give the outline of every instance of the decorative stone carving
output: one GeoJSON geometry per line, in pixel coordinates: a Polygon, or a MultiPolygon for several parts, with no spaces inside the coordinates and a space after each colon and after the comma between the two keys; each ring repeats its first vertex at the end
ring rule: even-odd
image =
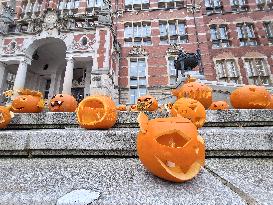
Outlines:
{"type": "Polygon", "coordinates": [[[196,3],[198,4],[187,4],[186,6],[188,14],[189,13],[193,13],[200,12],[201,8],[201,7],[200,3],[196,3]]]}
{"type": "Polygon", "coordinates": [[[135,56],[147,56],[148,54],[145,50],[145,49],[140,46],[133,46],[133,48],[129,51],[128,56],[128,57],[135,56]]]}
{"type": "Polygon", "coordinates": [[[247,58],[265,58],[266,56],[265,55],[258,52],[248,52],[242,57],[247,58]]]}
{"type": "Polygon", "coordinates": [[[42,24],[43,30],[52,30],[53,28],[57,28],[58,22],[58,17],[56,12],[55,11],[51,11],[49,10],[46,14],[44,18],[44,23],[42,24]]]}
{"type": "Polygon", "coordinates": [[[96,41],[96,39],[95,38],[91,40],[87,38],[88,40],[87,39],[87,43],[86,45],[82,44],[81,40],[77,41],[73,40],[72,44],[71,49],[76,50],[89,50],[91,49],[92,51],[93,47],[93,46],[96,41]]]}
{"type": "Polygon", "coordinates": [[[98,20],[99,24],[106,25],[111,25],[112,23],[111,17],[108,13],[107,15],[100,15],[98,16],[98,20]]]}
{"type": "Polygon", "coordinates": [[[179,52],[179,50],[184,50],[182,46],[175,44],[170,44],[172,45],[168,48],[166,52],[168,53],[166,54],[173,55],[177,55],[179,52]]]}

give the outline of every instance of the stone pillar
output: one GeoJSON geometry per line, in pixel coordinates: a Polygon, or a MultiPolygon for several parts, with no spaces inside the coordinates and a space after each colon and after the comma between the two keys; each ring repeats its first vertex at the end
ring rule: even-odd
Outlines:
{"type": "Polygon", "coordinates": [[[58,74],[55,73],[51,74],[51,81],[49,90],[48,99],[50,99],[55,93],[54,92],[56,84],[56,81],[57,75],[58,74]]]}
{"type": "Polygon", "coordinates": [[[25,84],[26,77],[27,71],[27,67],[28,65],[26,61],[24,60],[19,62],[21,63],[19,64],[16,76],[14,83],[14,85],[13,89],[15,92],[16,94],[16,91],[24,88],[25,84]]]}
{"type": "Polygon", "coordinates": [[[73,78],[74,61],[75,60],[71,57],[72,58],[67,58],[67,63],[65,73],[64,81],[63,85],[63,89],[62,93],[71,95],[72,82],[73,78]]]}
{"type": "Polygon", "coordinates": [[[4,79],[5,75],[5,71],[6,67],[5,69],[6,65],[5,64],[0,62],[0,93],[1,91],[0,96],[2,94],[3,86],[5,78],[4,79]]]}
{"type": "Polygon", "coordinates": [[[90,91],[91,79],[91,75],[92,65],[88,65],[86,71],[85,84],[84,93],[85,97],[90,95],[90,91]]]}

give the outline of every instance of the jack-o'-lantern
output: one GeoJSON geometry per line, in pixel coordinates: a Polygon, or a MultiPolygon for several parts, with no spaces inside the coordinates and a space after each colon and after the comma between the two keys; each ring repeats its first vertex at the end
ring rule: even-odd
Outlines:
{"type": "Polygon", "coordinates": [[[205,122],[206,118],[206,111],[204,107],[199,101],[189,98],[179,98],[173,105],[171,111],[171,115],[174,116],[180,116],[188,119],[192,121],[192,123],[196,125],[197,129],[198,128],[202,127],[205,122]]]}
{"type": "Polygon", "coordinates": [[[226,101],[216,101],[214,102],[213,102],[209,108],[211,110],[225,110],[229,109],[229,105],[228,104],[226,101]]]}
{"type": "Polygon", "coordinates": [[[85,98],[80,102],[78,107],[76,111],[78,121],[81,127],[88,129],[107,129],[112,127],[115,123],[117,119],[117,113],[115,104],[111,99],[111,98],[107,96],[98,95],[96,96],[90,96],[85,98]]]}
{"type": "Polygon", "coordinates": [[[273,109],[273,95],[271,95],[270,103],[269,104],[266,108],[269,109],[273,109]]]}
{"type": "Polygon", "coordinates": [[[119,111],[127,111],[127,109],[126,105],[120,105],[115,108],[119,111]]]}
{"type": "Polygon", "coordinates": [[[137,112],[138,110],[137,109],[137,105],[131,105],[130,107],[130,111],[133,112],[137,112]]]}
{"type": "Polygon", "coordinates": [[[189,180],[196,176],[205,162],[205,149],[204,140],[198,135],[196,126],[188,119],[180,117],[160,118],[154,119],[149,121],[147,116],[141,112],[138,118],[140,129],[137,139],[137,152],[140,160],[146,168],[155,175],[161,178],[175,182],[181,182],[189,180]]]}
{"type": "Polygon", "coordinates": [[[10,122],[12,117],[12,112],[10,112],[10,111],[7,107],[1,106],[0,107],[0,129],[6,128],[10,122]]]}
{"type": "Polygon", "coordinates": [[[41,112],[44,108],[44,104],[43,95],[38,91],[34,91],[27,89],[23,89],[25,90],[18,91],[19,96],[16,97],[13,101],[11,106],[11,110],[16,113],[36,113],[41,112]]]}
{"type": "Polygon", "coordinates": [[[138,111],[156,111],[158,108],[158,104],[157,100],[152,96],[150,95],[146,95],[144,96],[140,96],[137,100],[137,107],[138,111]]]}
{"type": "Polygon", "coordinates": [[[230,96],[230,100],[232,105],[235,109],[263,109],[267,107],[269,105],[271,96],[264,86],[247,85],[236,89],[232,92],[230,96]]]}
{"type": "Polygon", "coordinates": [[[50,111],[55,112],[75,112],[75,111],[77,107],[77,103],[76,99],[72,96],[67,94],[59,94],[54,96],[53,96],[50,101],[49,106],[50,111]]]}
{"type": "Polygon", "coordinates": [[[191,98],[197,100],[207,109],[211,105],[212,101],[212,89],[206,85],[195,81],[196,82],[191,82],[194,80],[192,79],[193,80],[185,84],[180,88],[176,89],[172,91],[172,94],[177,97],[177,99],[185,97],[186,98],[191,98]]]}

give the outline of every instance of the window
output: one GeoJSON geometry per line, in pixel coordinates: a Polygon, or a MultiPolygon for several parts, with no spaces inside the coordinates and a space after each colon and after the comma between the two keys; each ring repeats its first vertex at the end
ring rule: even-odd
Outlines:
{"type": "Polygon", "coordinates": [[[36,0],[30,0],[32,1],[27,2],[29,1],[24,1],[22,5],[22,9],[21,16],[23,18],[31,17],[32,13],[37,13],[41,11],[42,7],[42,0],[34,1],[36,0]]]}
{"type": "Polygon", "coordinates": [[[227,31],[227,26],[225,25],[211,25],[210,28],[211,35],[212,47],[214,48],[229,47],[230,45],[228,36],[227,31]]]}
{"type": "Polygon", "coordinates": [[[222,7],[222,2],[219,0],[205,0],[205,5],[207,14],[220,13],[222,13],[223,5],[222,7]]]}
{"type": "Polygon", "coordinates": [[[230,4],[231,2],[231,5],[232,11],[237,12],[249,11],[248,10],[248,6],[246,0],[231,0],[230,4]]]}
{"type": "MultiPolygon", "coordinates": [[[[173,56],[169,56],[168,58],[168,62],[169,78],[170,78],[169,83],[171,85],[175,85],[176,83],[176,71],[174,63],[175,57],[173,56]]],[[[179,73],[180,75],[180,72],[179,73]]]]}
{"type": "Polygon", "coordinates": [[[179,8],[183,8],[184,6],[184,1],[178,0],[158,0],[158,8],[165,9],[179,8]]]}
{"type": "Polygon", "coordinates": [[[125,10],[148,10],[150,6],[150,4],[149,0],[125,0],[125,10]]]}
{"type": "Polygon", "coordinates": [[[174,43],[178,44],[187,43],[187,39],[186,26],[185,22],[180,20],[170,20],[168,21],[159,21],[160,38],[160,42],[163,44],[174,44],[174,43]]]}
{"type": "Polygon", "coordinates": [[[254,25],[250,23],[241,23],[236,25],[237,29],[238,37],[240,41],[240,46],[256,46],[257,44],[256,35],[255,37],[254,29],[254,25]]]}
{"type": "Polygon", "coordinates": [[[273,44],[273,22],[264,22],[264,26],[266,31],[268,40],[272,42],[273,44]]]}
{"type": "Polygon", "coordinates": [[[125,23],[124,36],[125,44],[129,46],[133,46],[133,45],[137,46],[144,45],[151,45],[151,23],[149,22],[138,22],[134,23],[125,23]]]}
{"type": "Polygon", "coordinates": [[[131,58],[130,61],[130,66],[129,70],[130,74],[129,84],[130,88],[130,92],[129,90],[130,96],[129,103],[131,104],[135,104],[138,97],[146,94],[147,92],[147,86],[146,63],[145,58],[131,58]]]}
{"type": "Polygon", "coordinates": [[[245,59],[244,65],[245,69],[246,69],[250,84],[261,85],[269,85],[271,84],[270,79],[270,75],[267,68],[265,59],[261,58],[257,58],[255,59],[251,58],[249,59],[245,59]]]}
{"type": "Polygon", "coordinates": [[[66,0],[68,1],[61,0],[63,1],[59,1],[58,9],[61,10],[67,9],[68,10],[80,8],[79,7],[80,0],[66,0]]]}
{"type": "Polygon", "coordinates": [[[236,64],[235,60],[231,59],[225,60],[227,59],[222,59],[224,60],[216,60],[216,67],[217,75],[220,81],[229,82],[239,83],[239,79],[240,75],[237,67],[236,64]]]}
{"type": "Polygon", "coordinates": [[[265,10],[267,8],[270,10],[272,10],[273,6],[273,0],[256,0],[256,3],[259,10],[265,10]]]}

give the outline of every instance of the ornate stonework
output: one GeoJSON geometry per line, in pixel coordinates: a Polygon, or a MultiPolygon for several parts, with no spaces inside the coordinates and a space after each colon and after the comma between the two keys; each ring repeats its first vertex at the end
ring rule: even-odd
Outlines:
{"type": "Polygon", "coordinates": [[[137,56],[147,56],[148,54],[145,50],[145,49],[140,46],[133,46],[133,48],[129,51],[128,56],[128,57],[137,56]]]}
{"type": "Polygon", "coordinates": [[[258,52],[248,52],[242,57],[247,58],[265,58],[266,56],[265,55],[258,52]]]}
{"type": "Polygon", "coordinates": [[[179,51],[179,50],[183,50],[183,47],[177,44],[171,44],[171,46],[167,49],[166,53],[167,51],[167,54],[172,55],[170,54],[177,55],[179,51]]]}

